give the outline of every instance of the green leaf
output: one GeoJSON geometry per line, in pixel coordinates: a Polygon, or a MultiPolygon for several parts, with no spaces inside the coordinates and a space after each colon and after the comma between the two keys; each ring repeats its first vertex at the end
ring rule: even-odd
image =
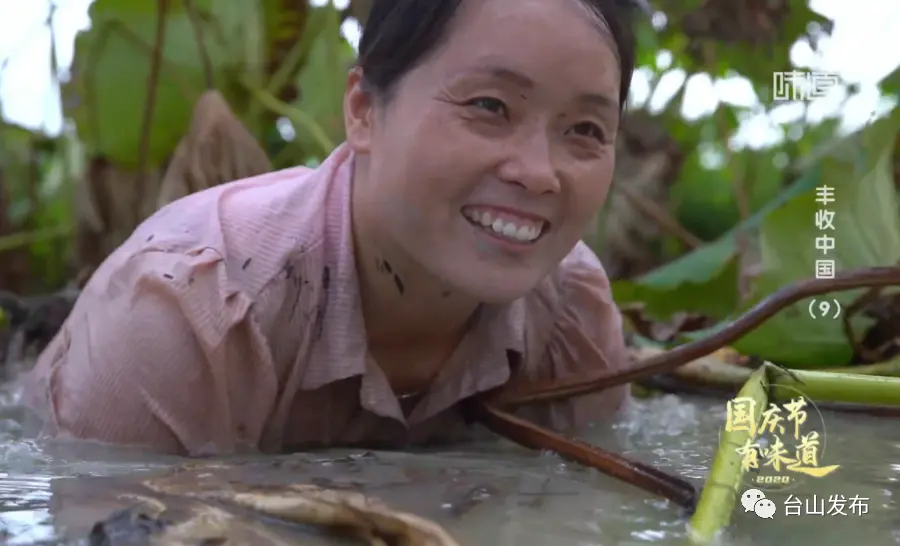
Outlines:
{"type": "Polygon", "coordinates": [[[655,70],[657,52],[659,48],[656,32],[648,20],[641,20],[635,29],[635,36],[638,46],[636,64],[639,67],[645,67],[655,70]]]}
{"type": "MultiPolygon", "coordinates": [[[[72,80],[63,89],[68,114],[75,120],[79,134],[88,151],[128,168],[138,167],[143,113],[147,99],[148,81],[156,33],[156,0],[97,0],[89,9],[93,27],[76,38],[72,80]]],[[[184,2],[171,0],[168,5],[162,54],[163,60],[156,92],[155,109],[149,141],[148,166],[157,166],[172,152],[187,128],[195,101],[206,88],[201,53],[184,2]]],[[[229,75],[246,74],[259,64],[262,53],[259,9],[254,2],[234,2],[230,0],[195,0],[204,44],[209,56],[217,86],[230,101],[242,102],[235,97],[238,87],[228,80],[229,75]]]]}
{"type": "Polygon", "coordinates": [[[666,266],[656,270],[636,281],[625,280],[613,283],[614,298],[618,303],[644,302],[647,314],[661,319],[681,311],[704,313],[717,318],[727,316],[736,306],[737,261],[733,241],[729,238],[724,238],[713,244],[707,245],[672,262],[666,266]],[[709,298],[711,292],[722,297],[709,298]]]}
{"type": "MultiPolygon", "coordinates": [[[[835,155],[824,159],[822,185],[834,188],[835,201],[825,206],[817,203],[814,188],[802,193],[768,216],[763,223],[760,237],[763,271],[756,288],[760,298],[784,286],[815,275],[815,260],[835,258],[838,269],[893,265],[900,261],[900,217],[898,213],[898,200],[893,180],[893,148],[900,116],[894,115],[866,129],[861,136],[861,146],[855,154],[835,155]],[[815,225],[814,218],[818,209],[834,210],[834,230],[827,233],[835,238],[835,250],[825,256],[815,248],[815,238],[826,233],[815,225]]],[[[737,350],[794,367],[822,367],[847,365],[853,350],[844,335],[842,321],[829,318],[812,318],[807,310],[812,298],[786,309],[734,345],[737,350]]],[[[844,310],[861,291],[857,290],[817,297],[817,302],[838,300],[844,310]]],[[[856,332],[863,332],[869,321],[857,317],[853,323],[856,332]]]]}
{"type": "Polygon", "coordinates": [[[896,97],[900,98],[900,67],[899,67],[889,74],[879,83],[879,87],[883,93],[895,95],[896,97]]]}
{"type": "Polygon", "coordinates": [[[722,168],[712,169],[705,168],[700,161],[702,147],[698,146],[685,160],[677,180],[671,189],[670,194],[677,220],[690,232],[705,240],[715,240],[739,223],[740,212],[735,195],[735,181],[740,180],[746,193],[751,214],[766,205],[782,191],[783,170],[776,166],[776,155],[781,152],[777,149],[758,151],[753,150],[725,151],[726,161],[722,168]]]}
{"type": "MultiPolygon", "coordinates": [[[[357,54],[340,33],[340,15],[337,9],[329,4],[320,8],[315,8],[310,16],[310,32],[314,29],[318,33],[312,44],[307,61],[300,74],[300,97],[295,106],[318,125],[333,143],[340,143],[345,139],[343,119],[343,99],[348,71],[352,68],[357,54]]],[[[301,148],[311,153],[319,153],[321,148],[313,137],[301,127],[297,127],[297,141],[301,148]]]]}
{"type": "Polygon", "coordinates": [[[24,221],[31,212],[30,194],[34,176],[31,164],[33,160],[33,148],[37,135],[26,129],[15,125],[0,123],[0,173],[5,184],[4,191],[8,200],[7,210],[1,210],[0,214],[4,214],[13,225],[17,225],[24,221]]]}
{"type": "Polygon", "coordinates": [[[810,170],[781,194],[742,223],[724,235],[715,242],[695,250],[636,280],[617,281],[612,286],[617,303],[643,302],[648,315],[663,320],[680,311],[706,314],[714,318],[721,319],[732,313],[738,302],[738,256],[736,242],[737,235],[757,228],[766,216],[793,198],[818,185],[821,179],[822,169],[820,164],[810,170]]]}

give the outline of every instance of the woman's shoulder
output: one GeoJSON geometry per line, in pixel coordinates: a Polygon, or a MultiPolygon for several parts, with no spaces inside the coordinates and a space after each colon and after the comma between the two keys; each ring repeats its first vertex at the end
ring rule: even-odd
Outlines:
{"type": "MultiPolygon", "coordinates": [[[[529,338],[533,340],[530,350],[533,357],[546,355],[554,352],[554,348],[586,345],[603,352],[619,352],[622,341],[621,316],[613,299],[610,281],[598,257],[585,243],[579,242],[561,262],[555,271],[544,280],[526,301],[529,338]]],[[[585,354],[583,350],[571,354],[585,354]]]]}
{"type": "Polygon", "coordinates": [[[611,290],[610,281],[603,265],[591,248],[584,241],[579,241],[560,263],[557,267],[536,290],[537,298],[545,301],[546,305],[559,312],[561,307],[575,305],[581,306],[614,305],[611,290]]]}
{"type": "Polygon", "coordinates": [[[621,336],[621,320],[618,309],[613,300],[609,279],[600,261],[592,250],[584,242],[579,242],[559,264],[526,299],[528,337],[530,340],[528,350],[531,359],[546,356],[548,351],[552,352],[552,347],[586,342],[600,346],[619,343],[621,336]]]}
{"type": "MultiPolygon", "coordinates": [[[[314,298],[317,285],[312,282],[313,272],[321,276],[322,264],[336,239],[327,235],[334,231],[345,232],[344,227],[349,221],[350,166],[346,149],[342,147],[317,169],[296,167],[236,181],[195,193],[168,204],[142,223],[125,242],[109,256],[91,278],[82,295],[82,300],[100,302],[124,295],[133,300],[162,282],[184,312],[195,312],[206,320],[227,315],[234,321],[243,319],[248,311],[262,321],[281,311],[289,284],[301,286],[304,298],[314,298]]],[[[213,337],[224,333],[229,325],[223,323],[214,328],[213,337]]]]}
{"type": "Polygon", "coordinates": [[[558,270],[561,280],[570,280],[588,276],[596,280],[608,289],[610,284],[605,269],[600,260],[591,248],[583,241],[579,241],[566,257],[561,262],[558,270]]]}
{"type": "MultiPolygon", "coordinates": [[[[530,300],[529,315],[530,331],[527,337],[532,340],[525,361],[531,377],[549,377],[559,379],[579,375],[596,375],[599,371],[620,370],[629,365],[624,343],[621,314],[613,301],[609,279],[599,259],[585,243],[579,242],[559,265],[556,271],[545,280],[530,300]]],[[[619,387],[596,395],[578,398],[562,404],[551,404],[536,414],[534,418],[560,429],[574,427],[613,414],[627,396],[627,387],[619,387]]]]}
{"type": "Polygon", "coordinates": [[[229,289],[255,295],[292,260],[317,247],[323,236],[326,213],[324,203],[327,193],[327,184],[318,183],[318,171],[299,166],[225,184],[186,196],[162,208],[143,222],[133,233],[106,261],[98,272],[106,271],[111,273],[133,263],[147,262],[147,255],[166,254],[164,261],[172,264],[194,262],[202,255],[205,263],[215,262],[224,274],[229,289]]]}

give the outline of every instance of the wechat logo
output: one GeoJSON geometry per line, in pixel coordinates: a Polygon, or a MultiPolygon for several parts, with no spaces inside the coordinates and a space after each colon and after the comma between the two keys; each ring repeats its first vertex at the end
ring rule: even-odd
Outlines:
{"type": "Polygon", "coordinates": [[[765,494],[761,490],[755,489],[749,489],[742,494],[741,499],[741,503],[746,512],[753,512],[759,517],[763,519],[774,519],[774,515],[777,510],[776,505],[772,500],[766,498],[765,494]]]}

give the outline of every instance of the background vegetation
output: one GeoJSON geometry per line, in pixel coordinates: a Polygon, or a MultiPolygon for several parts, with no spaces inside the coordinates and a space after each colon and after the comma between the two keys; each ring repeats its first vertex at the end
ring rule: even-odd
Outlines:
{"type": "MultiPolygon", "coordinates": [[[[20,294],[48,293],[81,281],[151,212],[181,195],[245,176],[302,163],[316,164],[342,139],[341,102],[345,74],[356,53],[339,32],[342,23],[351,18],[364,22],[368,2],[355,0],[345,9],[311,6],[306,0],[96,0],[90,9],[91,28],[77,37],[73,68],[63,86],[63,108],[67,122],[64,133],[54,138],[0,122],[0,288],[20,294]]],[[[773,100],[772,72],[791,70],[790,47],[803,38],[814,48],[831,23],[809,9],[805,0],[655,0],[639,7],[639,65],[655,87],[675,70],[717,78],[735,75],[747,77],[762,105],[758,110],[721,102],[713,113],[694,121],[681,116],[684,84],[661,111],[636,103],[627,113],[619,143],[616,185],[608,205],[586,236],[617,280],[614,289],[635,333],[664,343],[677,342],[722,323],[784,284],[814,275],[814,187],[828,184],[836,189],[836,257],[840,268],[895,264],[900,258],[900,219],[897,206],[898,116],[894,110],[854,135],[838,135],[836,118],[810,125],[805,119],[783,126],[784,142],[764,149],[736,149],[732,140],[742,118],[783,105],[773,100]]],[[[738,344],[739,351],[792,366],[823,367],[891,357],[895,351],[883,327],[894,306],[890,294],[877,301],[881,316],[870,305],[849,319],[869,350],[866,355],[847,337],[843,320],[813,320],[802,303],[786,311],[738,344]]],[[[900,97],[900,72],[894,72],[880,84],[884,95],[900,97]]],[[[859,294],[834,295],[848,306],[859,294]]]]}

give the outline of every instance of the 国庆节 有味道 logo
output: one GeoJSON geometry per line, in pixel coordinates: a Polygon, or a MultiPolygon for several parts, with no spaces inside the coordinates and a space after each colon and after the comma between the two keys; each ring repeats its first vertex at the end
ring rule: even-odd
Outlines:
{"type": "Polygon", "coordinates": [[[747,431],[746,441],[736,449],[741,461],[745,486],[766,491],[790,490],[804,479],[825,477],[838,469],[840,465],[823,465],[825,451],[825,424],[821,414],[811,399],[791,387],[779,386],[779,390],[790,390],[793,395],[789,400],[780,404],[772,403],[766,408],[761,408],[755,399],[747,397],[740,397],[730,400],[726,407],[726,432],[747,431]]]}

